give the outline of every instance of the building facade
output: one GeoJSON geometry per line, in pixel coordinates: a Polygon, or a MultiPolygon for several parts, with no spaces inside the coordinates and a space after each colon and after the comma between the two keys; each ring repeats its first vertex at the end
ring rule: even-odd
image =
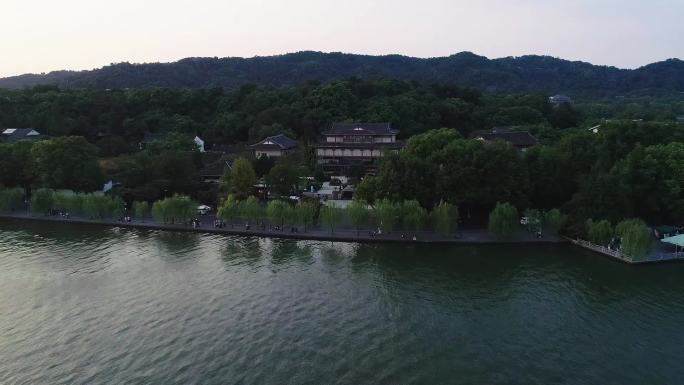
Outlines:
{"type": "Polygon", "coordinates": [[[253,151],[256,158],[260,158],[261,156],[272,157],[278,157],[285,156],[292,152],[296,149],[298,142],[284,135],[277,135],[275,136],[268,137],[257,143],[250,146],[253,151]]]}
{"type": "Polygon", "coordinates": [[[334,123],[330,129],[322,134],[322,138],[316,146],[317,161],[326,175],[352,175],[356,174],[367,175],[373,175],[377,173],[379,162],[385,152],[390,151],[398,151],[405,146],[403,142],[396,139],[398,131],[392,128],[390,123],[334,123]]]}

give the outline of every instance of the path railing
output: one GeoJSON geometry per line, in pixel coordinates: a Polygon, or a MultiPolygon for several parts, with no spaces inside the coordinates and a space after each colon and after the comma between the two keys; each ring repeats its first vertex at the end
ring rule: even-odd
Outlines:
{"type": "Polygon", "coordinates": [[[613,250],[608,248],[604,246],[594,244],[588,241],[580,239],[573,239],[572,242],[580,246],[612,257],[628,263],[635,263],[634,259],[628,256],[617,250],[613,250]]]}

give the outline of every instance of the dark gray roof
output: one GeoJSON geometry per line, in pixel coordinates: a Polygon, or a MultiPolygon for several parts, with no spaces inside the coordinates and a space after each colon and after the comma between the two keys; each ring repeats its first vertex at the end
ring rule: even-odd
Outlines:
{"type": "Polygon", "coordinates": [[[9,143],[14,143],[18,141],[25,140],[41,140],[44,136],[34,129],[30,128],[8,128],[3,130],[2,131],[2,141],[9,143]]]}
{"type": "Polygon", "coordinates": [[[281,134],[282,135],[271,136],[266,138],[259,142],[250,146],[253,148],[260,149],[274,149],[287,150],[293,148],[297,146],[298,142],[286,136],[281,134]]]}
{"type": "Polygon", "coordinates": [[[398,134],[398,130],[394,130],[389,123],[333,123],[331,129],[323,133],[325,135],[394,135],[398,134]]]}
{"type": "Polygon", "coordinates": [[[527,131],[520,131],[518,132],[505,130],[503,131],[497,131],[493,130],[488,132],[478,132],[473,135],[474,138],[480,138],[486,141],[502,140],[511,143],[513,146],[522,148],[534,146],[538,143],[537,139],[527,131]]]}

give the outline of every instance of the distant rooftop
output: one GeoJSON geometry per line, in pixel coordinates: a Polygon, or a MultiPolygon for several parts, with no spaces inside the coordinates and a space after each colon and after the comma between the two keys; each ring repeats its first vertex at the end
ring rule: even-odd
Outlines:
{"type": "Polygon", "coordinates": [[[287,150],[293,148],[297,146],[298,142],[284,135],[280,134],[281,135],[272,136],[268,137],[257,143],[250,146],[253,148],[264,149],[274,149],[287,150]]]}
{"type": "Polygon", "coordinates": [[[502,140],[511,143],[514,147],[523,148],[530,147],[538,143],[537,139],[527,131],[513,131],[509,128],[505,127],[496,127],[489,131],[477,131],[470,136],[474,138],[486,141],[502,140]]]}
{"type": "Polygon", "coordinates": [[[398,130],[394,130],[389,123],[333,123],[332,128],[323,134],[326,135],[394,135],[398,134],[398,130]]]}
{"type": "Polygon", "coordinates": [[[14,143],[21,140],[38,140],[43,138],[43,135],[35,129],[29,128],[8,128],[2,131],[2,141],[9,143],[14,143]]]}

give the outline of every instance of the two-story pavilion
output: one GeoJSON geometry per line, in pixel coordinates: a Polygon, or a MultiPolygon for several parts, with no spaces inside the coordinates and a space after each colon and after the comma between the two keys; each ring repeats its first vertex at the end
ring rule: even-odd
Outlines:
{"type": "Polygon", "coordinates": [[[348,175],[359,172],[365,175],[374,175],[377,171],[380,159],[386,151],[398,151],[404,146],[403,142],[396,139],[398,131],[392,128],[390,123],[334,123],[330,129],[322,134],[323,136],[316,147],[318,162],[322,167],[325,174],[330,175],[348,175]]]}

